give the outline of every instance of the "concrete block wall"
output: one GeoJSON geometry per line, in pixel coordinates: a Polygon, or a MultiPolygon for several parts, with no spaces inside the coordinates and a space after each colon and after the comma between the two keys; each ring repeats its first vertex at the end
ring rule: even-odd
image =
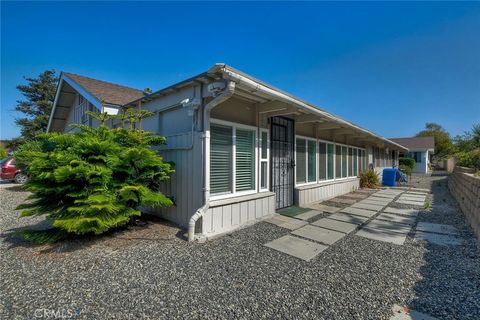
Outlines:
{"type": "Polygon", "coordinates": [[[474,171],[471,169],[460,167],[456,167],[453,173],[449,176],[448,185],[451,193],[459,204],[462,211],[465,215],[467,220],[471,226],[480,241],[480,177],[473,175],[474,171]]]}

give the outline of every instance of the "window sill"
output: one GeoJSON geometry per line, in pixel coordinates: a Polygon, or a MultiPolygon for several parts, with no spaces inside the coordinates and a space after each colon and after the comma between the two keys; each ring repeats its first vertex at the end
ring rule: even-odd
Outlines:
{"type": "Polygon", "coordinates": [[[209,206],[210,208],[215,207],[231,204],[243,202],[258,199],[267,197],[275,195],[275,193],[269,191],[266,191],[262,192],[239,196],[233,196],[229,198],[219,199],[215,200],[211,200],[209,206]]]}

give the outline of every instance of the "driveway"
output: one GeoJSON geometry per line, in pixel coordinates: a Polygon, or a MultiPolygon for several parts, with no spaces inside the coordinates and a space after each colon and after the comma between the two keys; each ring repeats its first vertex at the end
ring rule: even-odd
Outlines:
{"type": "MultiPolygon", "coordinates": [[[[418,208],[419,214],[401,244],[382,241],[358,235],[361,230],[351,231],[317,255],[306,261],[264,245],[287,235],[300,238],[289,229],[272,223],[263,222],[205,243],[188,243],[182,237],[183,231],[169,224],[154,220],[100,238],[71,241],[50,246],[33,246],[14,237],[12,231],[23,226],[43,224],[42,218],[19,218],[13,208],[29,194],[17,187],[0,189],[1,275],[0,284],[1,318],[31,319],[42,315],[63,313],[67,317],[85,319],[180,319],[231,318],[320,319],[391,319],[393,306],[405,307],[441,319],[477,319],[480,312],[480,256],[476,241],[471,230],[448,191],[445,177],[422,177],[414,187],[433,190],[425,196],[431,205],[429,209],[418,208]],[[418,222],[448,225],[455,229],[459,245],[440,245],[416,238],[418,222]]],[[[344,208],[351,204],[341,204],[344,199],[356,199],[366,208],[376,204],[355,194],[321,204],[325,206],[344,208]]],[[[306,221],[311,225],[322,219],[330,217],[330,213],[324,212],[306,221]]],[[[409,204],[391,203],[392,208],[408,208],[409,204]]]]}

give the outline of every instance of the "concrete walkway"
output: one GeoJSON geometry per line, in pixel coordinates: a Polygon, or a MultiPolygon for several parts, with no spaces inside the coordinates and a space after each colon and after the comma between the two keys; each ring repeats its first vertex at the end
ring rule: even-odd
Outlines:
{"type": "MultiPolygon", "coordinates": [[[[406,236],[415,222],[417,211],[411,210],[386,207],[395,199],[403,194],[406,190],[390,189],[384,189],[374,193],[367,197],[348,206],[343,209],[319,204],[315,204],[311,207],[316,209],[301,214],[292,218],[288,217],[278,216],[266,221],[291,230],[291,234],[269,242],[265,246],[307,261],[311,260],[323,251],[349,234],[361,228],[357,235],[376,240],[394,243],[399,245],[403,244],[406,236]],[[332,214],[326,217],[307,224],[309,220],[325,212],[332,214]],[[381,213],[385,207],[385,212],[381,213]]],[[[338,202],[335,198],[328,201],[334,203],[345,203],[342,197],[338,202]]]]}
{"type": "MultiPolygon", "coordinates": [[[[373,240],[391,243],[402,246],[415,225],[418,214],[418,207],[423,207],[426,200],[428,189],[396,188],[379,190],[365,198],[355,194],[357,197],[348,194],[338,198],[327,200],[331,203],[347,203],[351,205],[343,208],[328,206],[321,203],[310,205],[314,209],[293,217],[278,216],[266,221],[279,226],[291,230],[291,234],[269,242],[265,246],[307,261],[311,260],[323,251],[349,234],[356,232],[355,235],[373,240]],[[323,213],[330,213],[329,216],[310,223],[308,221],[323,213]],[[388,206],[392,203],[396,203],[413,207],[411,208],[399,208],[388,206]],[[358,201],[351,203],[351,199],[356,197],[358,201]]],[[[457,231],[452,226],[420,222],[415,229],[414,240],[419,241],[424,240],[437,245],[458,245],[462,242],[456,237],[457,231]]]]}

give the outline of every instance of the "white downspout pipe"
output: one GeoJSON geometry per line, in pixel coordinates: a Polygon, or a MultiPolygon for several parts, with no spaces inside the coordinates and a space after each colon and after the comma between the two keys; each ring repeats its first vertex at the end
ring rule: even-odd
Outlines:
{"type": "Polygon", "coordinates": [[[203,172],[204,170],[204,205],[196,211],[196,213],[190,218],[188,228],[188,241],[195,241],[195,226],[198,219],[202,217],[209,208],[210,196],[210,111],[215,107],[229,98],[234,94],[235,88],[235,82],[229,81],[225,89],[216,97],[206,105],[204,107],[203,114],[204,146],[204,153],[203,157],[204,165],[203,172]]]}

